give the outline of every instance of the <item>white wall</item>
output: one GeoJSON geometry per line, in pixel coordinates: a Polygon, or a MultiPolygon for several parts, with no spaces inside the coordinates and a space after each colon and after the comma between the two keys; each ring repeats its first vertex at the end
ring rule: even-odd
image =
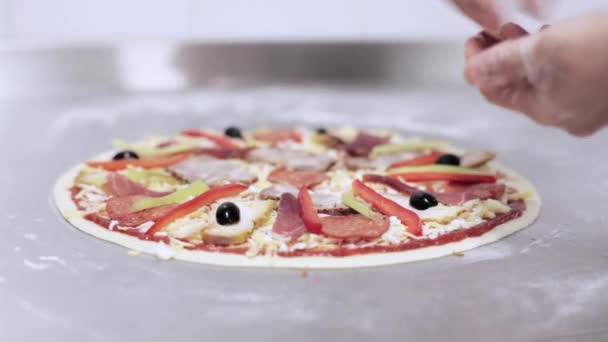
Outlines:
{"type": "MultiPolygon", "coordinates": [[[[173,39],[204,40],[288,40],[328,39],[367,40],[371,39],[396,40],[461,39],[474,33],[477,28],[451,8],[444,0],[215,0],[36,0],[0,0],[0,39],[21,42],[74,42],[173,39]]],[[[554,9],[554,17],[563,17],[575,14],[585,9],[608,6],[608,0],[567,1],[561,0],[554,9]]]]}

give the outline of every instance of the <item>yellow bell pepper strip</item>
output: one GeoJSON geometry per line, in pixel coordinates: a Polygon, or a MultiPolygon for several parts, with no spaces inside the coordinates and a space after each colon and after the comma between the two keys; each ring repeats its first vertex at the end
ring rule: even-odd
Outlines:
{"type": "Polygon", "coordinates": [[[374,214],[372,209],[367,203],[359,201],[355,196],[352,190],[342,193],[341,199],[344,205],[371,219],[373,218],[374,214]]]}
{"type": "Polygon", "coordinates": [[[417,142],[403,143],[394,144],[392,143],[379,145],[374,147],[370,153],[370,157],[375,157],[382,154],[391,154],[403,152],[412,152],[429,150],[433,149],[437,149],[441,150],[443,148],[447,145],[445,142],[439,141],[425,141],[421,142],[417,142]]]}
{"type": "Polygon", "coordinates": [[[182,203],[193,197],[195,197],[203,193],[209,189],[207,185],[201,181],[196,181],[191,184],[170,194],[160,197],[150,197],[142,198],[134,202],[129,211],[134,212],[169,204],[182,203]]]}

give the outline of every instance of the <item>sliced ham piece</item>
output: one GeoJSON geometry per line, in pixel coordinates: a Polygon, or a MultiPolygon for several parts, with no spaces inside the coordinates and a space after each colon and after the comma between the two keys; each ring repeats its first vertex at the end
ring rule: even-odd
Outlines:
{"type": "Polygon", "coordinates": [[[278,183],[273,185],[270,187],[265,189],[260,192],[260,198],[266,200],[270,199],[275,200],[279,200],[283,193],[289,193],[295,196],[299,193],[299,189],[290,184],[286,183],[278,183]]]}
{"type": "Polygon", "coordinates": [[[390,141],[390,137],[386,136],[379,136],[366,133],[361,131],[357,135],[353,141],[346,145],[346,149],[348,153],[354,156],[368,156],[371,151],[375,146],[387,143],[390,141]]]}
{"type": "Polygon", "coordinates": [[[282,166],[292,170],[308,170],[325,171],[334,164],[336,160],[333,156],[326,154],[314,154],[306,151],[275,148],[269,147],[271,148],[257,148],[248,153],[247,160],[254,162],[266,162],[278,166],[282,166]]]}
{"type": "Polygon", "coordinates": [[[288,170],[285,168],[277,168],[271,172],[268,176],[268,181],[275,183],[287,183],[299,189],[303,186],[309,188],[313,186],[317,185],[330,178],[325,173],[317,171],[298,171],[288,170]]]}
{"type": "Polygon", "coordinates": [[[158,192],[150,190],[141,185],[137,183],[132,181],[127,177],[117,173],[110,173],[108,176],[106,181],[101,187],[103,191],[113,196],[118,197],[137,195],[141,195],[151,197],[158,197],[163,196],[168,194],[170,192],[158,192]]]}
{"type": "Polygon", "coordinates": [[[122,226],[135,227],[149,221],[155,221],[167,214],[172,209],[178,205],[176,204],[172,204],[144,210],[132,213],[130,213],[130,209],[135,201],[146,196],[135,195],[135,196],[116,197],[109,199],[106,203],[106,210],[110,219],[118,221],[118,224],[122,226]]]}
{"type": "MultiPolygon", "coordinates": [[[[506,188],[505,184],[494,183],[490,184],[483,184],[465,185],[447,184],[444,192],[439,192],[427,191],[435,196],[439,202],[449,205],[459,205],[473,199],[500,199],[505,192],[506,188]]],[[[384,184],[399,192],[409,196],[420,190],[396,179],[380,175],[367,174],[362,177],[364,181],[384,184]]]]}
{"type": "Polygon", "coordinates": [[[306,232],[306,228],[301,218],[299,211],[299,207],[297,199],[293,194],[285,193],[281,195],[277,217],[272,229],[273,232],[292,239],[296,239],[306,232]]]}
{"type": "Polygon", "coordinates": [[[388,217],[382,215],[378,215],[372,219],[371,219],[359,214],[354,215],[321,217],[321,221],[323,225],[322,230],[323,234],[330,237],[340,239],[371,239],[378,238],[388,230],[390,222],[388,217]]]}
{"type": "Polygon", "coordinates": [[[249,184],[257,181],[257,175],[245,168],[241,161],[235,160],[227,160],[217,159],[205,156],[199,156],[197,157],[192,157],[171,167],[170,170],[176,175],[181,178],[191,182],[197,180],[201,180],[211,186],[216,184],[221,181],[249,184]]]}

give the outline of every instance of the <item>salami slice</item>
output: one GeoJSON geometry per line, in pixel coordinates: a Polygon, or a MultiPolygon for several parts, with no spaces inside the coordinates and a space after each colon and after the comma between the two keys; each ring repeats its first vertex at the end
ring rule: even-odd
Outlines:
{"type": "Polygon", "coordinates": [[[198,154],[211,156],[218,159],[244,159],[247,155],[253,148],[233,148],[219,147],[217,148],[203,148],[197,149],[193,151],[194,154],[198,154]]]}
{"type": "Polygon", "coordinates": [[[273,226],[273,232],[293,239],[297,238],[307,231],[300,215],[297,199],[293,194],[287,193],[282,193],[278,211],[277,218],[273,226]]]}
{"type": "Polygon", "coordinates": [[[150,190],[141,185],[136,183],[132,181],[127,177],[117,173],[110,173],[106,181],[102,186],[102,190],[107,193],[113,196],[120,197],[135,195],[141,195],[151,197],[158,197],[163,196],[168,194],[168,192],[158,192],[150,190]]]}
{"type": "Polygon", "coordinates": [[[325,173],[318,171],[298,171],[288,170],[284,168],[277,168],[270,173],[268,177],[268,181],[275,183],[287,183],[292,185],[297,188],[301,188],[303,186],[309,188],[319,184],[328,179],[327,175],[325,173]]]}
{"type": "Polygon", "coordinates": [[[364,132],[359,132],[353,141],[346,146],[348,153],[354,156],[368,156],[371,151],[375,146],[387,143],[390,139],[390,137],[372,135],[364,132]]]}
{"type": "Polygon", "coordinates": [[[121,226],[133,227],[149,221],[155,221],[166,214],[178,204],[172,204],[130,213],[130,208],[137,199],[144,197],[145,196],[127,196],[125,197],[117,197],[109,199],[106,203],[106,210],[110,219],[118,221],[121,226]]]}
{"type": "Polygon", "coordinates": [[[323,225],[322,232],[327,236],[340,239],[373,239],[379,237],[389,229],[389,218],[380,214],[373,219],[370,219],[362,215],[356,214],[357,215],[339,216],[334,216],[322,217],[321,221],[323,225]]]}

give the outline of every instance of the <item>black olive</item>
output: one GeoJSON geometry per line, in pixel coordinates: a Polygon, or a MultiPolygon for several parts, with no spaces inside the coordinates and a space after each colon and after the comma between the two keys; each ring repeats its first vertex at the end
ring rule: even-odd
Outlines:
{"type": "Polygon", "coordinates": [[[423,191],[418,191],[411,195],[409,202],[410,206],[416,209],[421,210],[425,210],[431,207],[437,206],[438,202],[435,197],[431,194],[427,192],[423,191]]]}
{"type": "Polygon", "coordinates": [[[327,134],[327,129],[323,128],[324,127],[320,127],[316,129],[316,133],[321,134],[327,134]]]}
{"type": "Polygon", "coordinates": [[[243,138],[243,136],[241,130],[238,128],[233,126],[229,126],[231,127],[226,128],[224,133],[227,136],[235,138],[243,138]]]}
{"type": "Polygon", "coordinates": [[[113,158],[113,160],[134,159],[139,159],[139,156],[135,152],[127,150],[124,151],[118,152],[113,158]]]}
{"type": "Polygon", "coordinates": [[[238,223],[240,220],[240,211],[239,207],[235,204],[231,202],[223,202],[218,208],[216,212],[216,220],[218,224],[223,225],[230,225],[238,223]]]}
{"type": "Polygon", "coordinates": [[[460,164],[460,158],[457,156],[453,154],[444,154],[439,157],[435,163],[435,164],[450,165],[459,166],[460,164]]]}

